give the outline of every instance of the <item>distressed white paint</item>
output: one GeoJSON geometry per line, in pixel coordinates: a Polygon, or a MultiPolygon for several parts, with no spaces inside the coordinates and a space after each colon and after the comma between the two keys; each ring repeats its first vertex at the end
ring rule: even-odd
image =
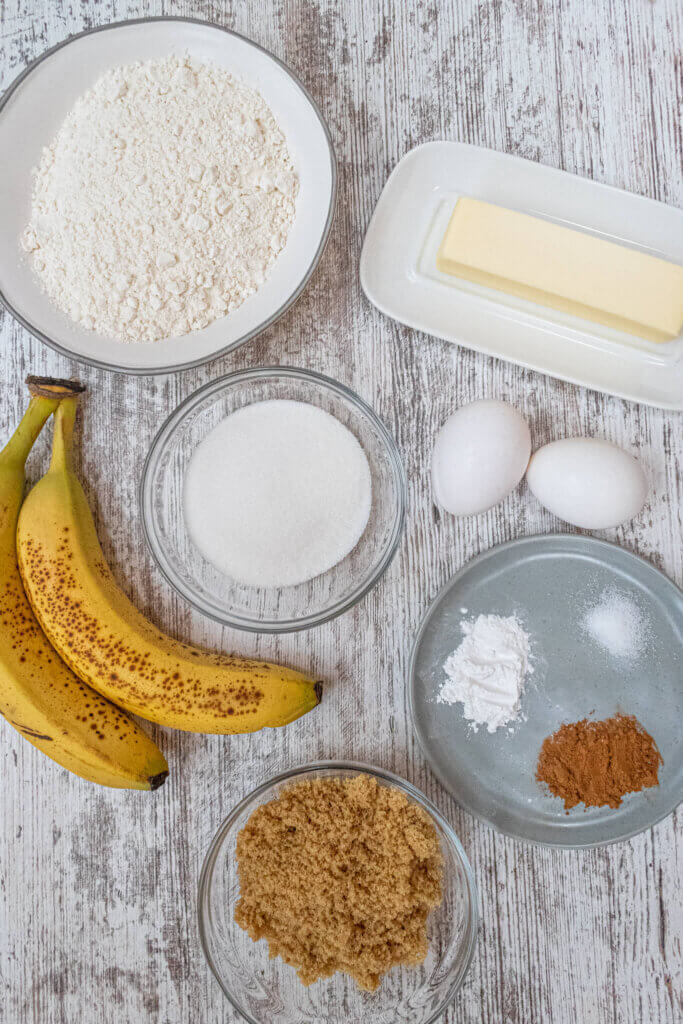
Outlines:
{"type": "Polygon", "coordinates": [[[506,398],[528,415],[536,444],[568,434],[597,433],[638,452],[653,476],[653,498],[636,523],[604,534],[652,560],[680,584],[682,580],[682,418],[589,392],[420,336],[383,318],[360,293],[357,269],[363,232],[389,170],[411,146],[429,139],[459,139],[518,154],[681,206],[683,199],[681,123],[682,11],[676,0],[533,0],[432,0],[344,0],[192,2],[4,0],[0,7],[0,84],[7,85],[31,58],[76,30],[113,20],[157,13],[192,15],[237,28],[291,63],[317,97],[332,129],[340,164],[340,201],[330,246],[307,293],[279,324],[238,353],[180,376],[143,381],[80,368],[44,348],[4,314],[0,314],[0,431],[5,437],[25,402],[21,381],[28,372],[81,375],[90,388],[83,428],[82,470],[99,516],[103,544],[125,588],[161,625],[185,638],[287,660],[330,680],[323,705],[314,715],[278,733],[225,739],[156,731],[171,764],[172,779],[156,796],[109,793],[84,785],[55,768],[6,726],[0,727],[0,1020],[5,1024],[214,1024],[236,1020],[203,963],[195,921],[195,890],[203,852],[224,814],[252,784],[284,768],[322,757],[351,757],[387,766],[419,784],[454,822],[473,864],[481,889],[482,926],[472,971],[445,1021],[472,1024],[668,1024],[680,1018],[681,910],[676,815],[628,843],[595,852],[539,851],[499,837],[458,809],[434,780],[412,738],[403,690],[409,644],[430,598],[464,560],[502,540],[559,528],[523,491],[477,521],[440,518],[429,499],[427,449],[437,427],[457,403],[488,395],[506,398]],[[145,548],[137,512],[137,485],[146,449],[166,414],[197,386],[229,370],[266,363],[290,363],[322,370],[352,386],[374,405],[399,440],[411,483],[406,539],[387,577],[353,613],[310,633],[272,640],[223,631],[190,611],[163,583],[145,548]]]}

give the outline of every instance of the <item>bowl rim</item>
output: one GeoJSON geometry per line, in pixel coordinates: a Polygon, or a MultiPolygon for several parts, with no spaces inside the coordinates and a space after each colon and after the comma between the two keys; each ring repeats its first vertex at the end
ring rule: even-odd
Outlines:
{"type": "Polygon", "coordinates": [[[320,771],[349,771],[370,775],[398,788],[433,817],[456,852],[464,871],[467,892],[468,918],[462,947],[465,953],[460,970],[450,985],[446,995],[424,1024],[434,1024],[452,1001],[464,982],[472,963],[477,942],[479,921],[478,890],[472,867],[460,840],[453,827],[432,801],[412,783],[387,769],[351,760],[324,760],[313,762],[284,771],[262,782],[244,796],[221,823],[212,840],[203,861],[197,891],[197,919],[201,947],[209,967],[232,1007],[250,1024],[263,1024],[240,1005],[220,975],[212,956],[208,934],[208,923],[210,916],[208,901],[214,870],[227,833],[239,816],[262,795],[283,782],[294,781],[320,771]]]}
{"type": "Polygon", "coordinates": [[[276,634],[292,633],[324,624],[344,613],[361,601],[384,575],[395,556],[404,530],[407,502],[407,478],[395,440],[373,409],[358,395],[344,384],[316,371],[288,366],[271,365],[234,371],[209,382],[193,392],[174,409],[164,422],[152,441],[143,465],[138,496],[141,522],[147,546],[162,576],[180,596],[201,613],[219,624],[246,632],[276,634]],[[333,392],[353,405],[364,418],[369,419],[382,441],[391,466],[397,503],[391,535],[381,558],[372,573],[346,597],[320,612],[295,619],[263,620],[224,614],[206,606],[183,585],[171,568],[157,539],[151,500],[151,481],[152,470],[170,437],[194,407],[207,396],[255,379],[263,379],[271,376],[278,376],[310,383],[333,392]]]}
{"type": "Polygon", "coordinates": [[[338,165],[330,130],[316,101],[298,76],[288,65],[269,50],[243,34],[208,20],[178,15],[161,15],[121,20],[93,27],[67,37],[32,60],[13,80],[0,97],[0,119],[7,103],[24,80],[44,61],[63,48],[85,36],[120,28],[159,22],[176,22],[203,26],[228,34],[251,46],[269,58],[289,76],[311,106],[322,128],[327,144],[330,162],[331,182],[329,206],[320,241],[302,278],[291,294],[275,312],[239,338],[225,346],[201,357],[161,367],[127,367],[78,353],[45,333],[16,309],[0,287],[0,303],[22,327],[34,337],[55,351],[81,364],[110,372],[134,376],[158,376],[181,372],[210,363],[247,343],[276,323],[299,299],[317,268],[328,243],[335,214],[338,191],[338,165]]]}

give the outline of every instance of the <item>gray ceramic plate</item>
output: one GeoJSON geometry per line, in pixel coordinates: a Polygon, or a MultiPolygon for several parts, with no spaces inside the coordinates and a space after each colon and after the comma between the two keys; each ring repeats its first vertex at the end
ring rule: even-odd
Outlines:
{"type": "Polygon", "coordinates": [[[564,847],[587,847],[625,839],[656,823],[675,808],[683,796],[683,744],[680,727],[683,704],[683,593],[649,563],[610,543],[576,535],[547,535],[517,540],[495,548],[469,562],[440,592],[426,615],[416,639],[410,667],[409,696],[414,729],[435,774],[463,807],[502,833],[534,843],[564,847]],[[552,797],[534,778],[541,742],[564,722],[608,717],[618,712],[635,715],[655,739],[663,759],[658,786],[627,796],[618,809],[576,807],[566,814],[562,800],[552,797]],[[475,733],[462,714],[462,706],[436,702],[444,678],[443,663],[461,641],[460,619],[484,613],[516,615],[532,638],[534,672],[528,678],[522,701],[523,719],[490,735],[483,726],[475,733]],[[607,590],[614,588],[636,602],[644,618],[647,640],[637,656],[617,659],[582,629],[582,619],[607,590]]]}

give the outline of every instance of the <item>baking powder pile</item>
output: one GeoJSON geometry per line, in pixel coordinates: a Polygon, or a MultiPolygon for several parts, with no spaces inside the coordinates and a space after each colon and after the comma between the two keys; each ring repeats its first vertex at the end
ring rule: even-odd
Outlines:
{"type": "Polygon", "coordinates": [[[460,626],[465,636],[460,645],[444,664],[446,677],[438,696],[438,701],[451,704],[461,701],[465,718],[472,722],[475,730],[481,725],[486,725],[490,734],[519,717],[521,695],[526,675],[533,671],[530,661],[530,639],[515,616],[480,615],[474,620],[462,620],[460,626]]]}
{"type": "Polygon", "coordinates": [[[111,69],[75,104],[36,169],[31,218],[22,238],[40,282],[56,305],[82,326],[119,340],[149,342],[198,330],[239,307],[262,284],[278,253],[283,249],[294,217],[298,182],[282,131],[261,96],[218,67],[186,58],[171,57],[111,69]]]}

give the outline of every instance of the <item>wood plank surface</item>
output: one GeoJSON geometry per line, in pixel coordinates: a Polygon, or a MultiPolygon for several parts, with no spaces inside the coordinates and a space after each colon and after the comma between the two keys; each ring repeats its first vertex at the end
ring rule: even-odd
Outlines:
{"type": "MultiPolygon", "coordinates": [[[[505,398],[529,416],[535,445],[566,435],[597,434],[625,446],[642,458],[653,480],[651,500],[637,521],[601,534],[650,559],[680,585],[683,581],[682,417],[574,387],[407,330],[379,314],[361,294],[357,269],[364,231],[389,171],[412,146],[433,139],[461,140],[513,153],[680,206],[683,202],[683,7],[674,0],[489,0],[383,0],[255,0],[176,2],[4,0],[0,6],[0,86],[4,89],[32,58],[75,31],[114,20],[153,14],[191,15],[234,28],[276,53],[300,75],[320,104],[332,132],[341,172],[338,210],[329,247],[305,296],[280,322],[247,347],[199,369],[163,378],[131,378],[83,368],[45,348],[0,311],[0,436],[5,437],[23,409],[26,372],[79,376],[89,384],[80,468],[96,508],[104,549],[127,592],[162,626],[185,639],[288,661],[331,681],[321,710],[282,731],[228,739],[154,730],[171,764],[172,780],[155,795],[114,793],[87,786],[55,767],[5,725],[0,730],[0,1021],[7,1024],[213,1024],[236,1020],[205,965],[198,941],[194,895],[204,851],[226,812],[251,786],[278,771],[319,758],[352,758],[387,767],[417,783],[454,823],[480,884],[481,927],[474,964],[445,1021],[449,1024],[670,1024],[681,1019],[681,922],[680,814],[629,842],[587,853],[546,851],[505,839],[461,811],[431,775],[410,731],[404,685],[409,647],[422,615],[439,587],[472,555],[514,537],[566,529],[521,489],[484,517],[458,520],[436,514],[430,495],[427,457],[435,431],[453,407],[484,395],[505,398]],[[166,586],[146,550],[138,516],[137,487],[149,442],[168,413],[198,386],[232,369],[273,362],[320,369],[352,387],[375,407],[398,441],[410,482],[409,515],[401,550],[381,584],[352,613],[311,632],[276,639],[232,633],[195,614],[166,586]]],[[[45,467],[46,438],[30,465],[34,478],[45,467]]]]}

